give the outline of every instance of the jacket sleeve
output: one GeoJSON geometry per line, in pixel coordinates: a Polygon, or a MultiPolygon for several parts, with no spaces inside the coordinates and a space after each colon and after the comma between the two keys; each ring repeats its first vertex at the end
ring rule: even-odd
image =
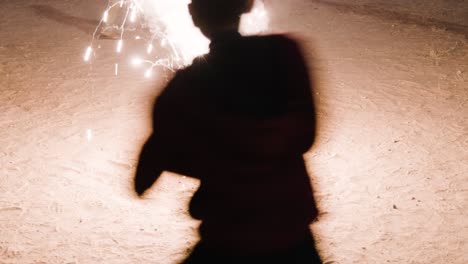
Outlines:
{"type": "Polygon", "coordinates": [[[134,178],[134,189],[137,194],[141,195],[154,184],[164,170],[169,170],[173,162],[174,150],[177,146],[174,142],[178,137],[177,133],[181,133],[180,127],[177,127],[178,113],[177,103],[179,103],[177,95],[180,84],[180,76],[177,74],[164,89],[157,99],[153,109],[153,121],[151,134],[141,149],[136,171],[134,178]]]}
{"type": "Polygon", "coordinates": [[[200,162],[206,143],[203,127],[206,127],[205,121],[197,110],[196,101],[188,88],[191,80],[186,71],[180,70],[175,76],[158,97],[155,103],[153,111],[153,129],[149,138],[142,149],[138,166],[135,182],[140,182],[149,188],[157,179],[163,170],[195,177],[200,174],[198,170],[203,170],[203,166],[200,162]]]}
{"type": "Polygon", "coordinates": [[[164,166],[164,162],[160,159],[164,157],[162,152],[159,150],[154,136],[152,134],[142,148],[140,154],[136,172],[134,179],[134,189],[137,194],[141,196],[147,189],[149,189],[162,173],[164,166]]]}

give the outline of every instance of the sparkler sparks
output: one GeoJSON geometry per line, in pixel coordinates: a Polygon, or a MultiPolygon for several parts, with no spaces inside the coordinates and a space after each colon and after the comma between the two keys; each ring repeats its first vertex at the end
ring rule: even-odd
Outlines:
{"type": "Polygon", "coordinates": [[[103,15],[102,21],[105,22],[109,21],[108,20],[108,13],[109,15],[108,10],[106,10],[103,15]]]}
{"type": "Polygon", "coordinates": [[[92,47],[90,46],[88,46],[85,53],[84,57],[84,61],[89,61],[92,51],[92,47]]]}
{"type": "MultiPolygon", "coordinates": [[[[85,52],[84,61],[88,62],[93,54],[94,48],[104,28],[111,28],[118,37],[115,52],[123,53],[125,35],[131,29],[139,28],[148,31],[150,37],[135,36],[135,40],[146,41],[145,48],[146,57],[133,59],[130,63],[136,66],[143,64],[147,67],[144,74],[145,77],[151,77],[154,67],[162,67],[174,71],[190,64],[195,57],[207,53],[209,42],[193,24],[187,8],[191,0],[109,0],[107,9],[103,12],[103,16],[92,37],[91,43],[85,52]]],[[[262,33],[268,29],[269,18],[262,0],[256,0],[252,11],[242,17],[240,32],[246,35],[262,33]]],[[[115,64],[115,75],[118,75],[118,64],[115,64]]]]}
{"type": "Polygon", "coordinates": [[[92,131],[91,129],[87,129],[86,132],[86,138],[89,143],[92,139],[93,135],[92,136],[92,131]]]}
{"type": "Polygon", "coordinates": [[[121,38],[117,43],[117,45],[116,52],[119,53],[121,52],[123,44],[123,40],[121,38]]]}
{"type": "Polygon", "coordinates": [[[153,44],[149,43],[151,44],[148,44],[147,50],[147,54],[151,54],[151,53],[153,49],[153,44]]]}

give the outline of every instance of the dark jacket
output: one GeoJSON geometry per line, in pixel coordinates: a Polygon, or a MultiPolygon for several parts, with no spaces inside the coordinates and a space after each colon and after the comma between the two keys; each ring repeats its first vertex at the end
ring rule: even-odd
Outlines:
{"type": "MultiPolygon", "coordinates": [[[[145,147],[151,157],[147,159],[157,171],[168,170],[200,179],[201,183],[190,204],[190,213],[194,218],[202,220],[200,231],[202,239],[217,247],[246,249],[253,247],[287,244],[297,240],[318,213],[302,155],[311,147],[315,136],[315,113],[308,71],[297,44],[292,40],[282,35],[243,37],[236,33],[227,33],[215,37],[210,46],[210,53],[196,59],[191,66],[179,71],[157,99],[154,109],[154,131],[145,147]]],[[[141,174],[155,173],[140,167],[141,174]]]]}

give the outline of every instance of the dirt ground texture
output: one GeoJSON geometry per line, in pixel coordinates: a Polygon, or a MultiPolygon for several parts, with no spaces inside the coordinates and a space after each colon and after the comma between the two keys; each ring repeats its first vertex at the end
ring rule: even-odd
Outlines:
{"type": "MultiPolygon", "coordinates": [[[[468,264],[468,1],[296,0],[265,0],[272,19],[271,32],[291,32],[301,39],[317,84],[314,90],[319,112],[319,135],[317,144],[305,155],[321,210],[319,221],[311,224],[324,260],[329,264],[367,263],[371,264],[390,263],[426,264],[441,263],[468,264]]],[[[149,131],[150,110],[154,98],[172,75],[162,70],[151,79],[143,79],[139,71],[123,65],[118,76],[114,76],[114,65],[117,59],[109,47],[113,41],[102,41],[102,49],[93,64],[83,62],[83,55],[106,1],[36,0],[0,1],[0,263],[176,263],[185,257],[197,241],[197,223],[186,213],[188,201],[199,182],[166,172],[145,199],[139,200],[132,194],[130,184],[139,150],[149,131]]]]}

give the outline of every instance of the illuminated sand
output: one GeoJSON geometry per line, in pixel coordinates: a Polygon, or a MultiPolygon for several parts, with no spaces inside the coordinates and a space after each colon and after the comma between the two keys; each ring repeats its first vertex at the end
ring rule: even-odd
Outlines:
{"type": "MultiPolygon", "coordinates": [[[[126,64],[132,57],[132,50],[140,50],[142,44],[136,41],[127,46],[128,53],[115,57],[115,41],[102,42],[102,47],[92,65],[83,62],[83,52],[105,6],[90,0],[74,1],[5,1],[0,10],[0,182],[0,263],[166,263],[175,263],[184,257],[196,241],[197,223],[185,214],[186,204],[198,182],[166,173],[144,201],[133,198],[129,185],[140,145],[148,134],[149,111],[152,100],[172,73],[159,69],[148,79],[142,78],[142,71],[126,64]],[[114,65],[118,62],[121,66],[119,76],[114,76],[114,65]]],[[[320,86],[317,92],[321,126],[320,136],[316,146],[307,156],[323,215],[314,226],[325,260],[331,263],[408,263],[416,264],[437,263],[468,264],[467,230],[468,112],[468,47],[466,38],[456,26],[445,30],[435,25],[427,27],[418,19],[392,19],[393,13],[385,13],[386,5],[373,4],[372,8],[382,10],[378,15],[389,14],[380,19],[358,6],[337,5],[355,1],[314,1],[298,0],[269,2],[276,8],[271,26],[275,31],[292,30],[303,37],[307,55],[316,54],[320,86]]],[[[422,14],[438,12],[421,9],[422,14]]],[[[463,17],[454,19],[459,25],[463,17]]]]}

